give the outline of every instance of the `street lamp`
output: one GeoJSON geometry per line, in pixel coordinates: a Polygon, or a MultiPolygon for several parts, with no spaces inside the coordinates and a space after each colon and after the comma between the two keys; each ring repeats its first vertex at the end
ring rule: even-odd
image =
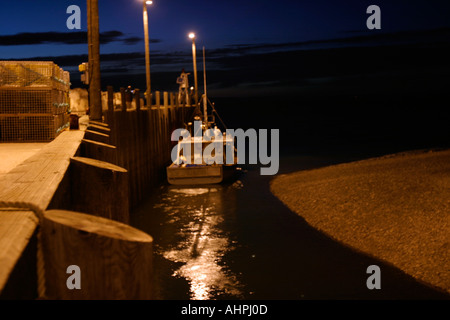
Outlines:
{"type": "Polygon", "coordinates": [[[198,79],[197,75],[196,50],[196,46],[195,41],[196,37],[195,33],[190,33],[189,36],[190,39],[192,39],[192,47],[193,57],[194,75],[194,79],[195,83],[194,92],[195,104],[197,104],[198,100],[198,79]]]}
{"type": "Polygon", "coordinates": [[[147,1],[143,0],[143,15],[144,29],[145,43],[145,47],[146,55],[145,53],[146,67],[146,80],[147,88],[146,92],[147,106],[150,107],[151,105],[151,88],[150,67],[150,58],[149,39],[148,20],[148,16],[147,5],[152,5],[154,1],[147,1]]]}

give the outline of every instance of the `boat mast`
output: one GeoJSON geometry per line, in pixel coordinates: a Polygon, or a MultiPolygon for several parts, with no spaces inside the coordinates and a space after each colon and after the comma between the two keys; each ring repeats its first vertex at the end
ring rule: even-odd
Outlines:
{"type": "Polygon", "coordinates": [[[206,72],[206,68],[205,51],[205,47],[203,47],[203,62],[204,80],[204,90],[203,101],[203,105],[204,111],[203,109],[204,117],[204,122],[207,129],[209,126],[208,122],[207,105],[207,89],[206,72]]]}

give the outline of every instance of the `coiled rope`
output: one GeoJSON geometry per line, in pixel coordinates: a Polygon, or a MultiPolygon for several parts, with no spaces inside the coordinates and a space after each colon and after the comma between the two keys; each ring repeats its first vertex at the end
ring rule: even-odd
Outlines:
{"type": "MultiPolygon", "coordinates": [[[[45,274],[44,262],[44,258],[42,246],[42,232],[43,231],[39,230],[37,235],[38,239],[37,248],[37,279],[38,295],[38,299],[46,299],[45,274]]],[[[39,225],[42,225],[44,217],[44,211],[39,207],[33,203],[25,202],[4,201],[0,201],[0,209],[19,209],[25,211],[31,211],[35,214],[39,221],[39,225]]]]}

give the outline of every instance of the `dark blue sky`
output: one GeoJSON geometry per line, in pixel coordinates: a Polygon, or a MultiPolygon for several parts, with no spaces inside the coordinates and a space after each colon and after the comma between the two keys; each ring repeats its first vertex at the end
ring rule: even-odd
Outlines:
{"type": "MultiPolygon", "coordinates": [[[[418,1],[396,0],[304,0],[229,0],[225,1],[207,0],[154,0],[154,4],[149,8],[152,63],[152,71],[159,72],[178,70],[189,62],[190,54],[190,42],[186,35],[192,30],[198,34],[197,47],[205,46],[209,51],[212,68],[224,68],[221,58],[240,57],[252,54],[331,47],[383,44],[387,41],[422,41],[429,38],[429,34],[406,33],[406,39],[375,37],[380,35],[415,30],[431,30],[441,28],[450,28],[450,5],[448,0],[426,0],[418,1]],[[366,25],[366,8],[372,4],[380,5],[382,13],[382,30],[367,30],[366,25]],[[346,41],[329,41],[329,39],[349,39],[346,41]]],[[[67,30],[66,21],[69,16],[65,11],[69,5],[79,5],[82,11],[82,31],[86,31],[86,0],[3,0],[0,15],[0,59],[14,59],[67,57],[59,60],[59,64],[72,72],[87,52],[87,45],[80,30],[67,30]]],[[[100,14],[100,31],[104,34],[101,55],[110,55],[102,60],[102,69],[109,73],[115,70],[132,73],[141,72],[144,48],[141,0],[99,0],[100,14]]],[[[438,37],[449,37],[447,32],[438,37]]]]}
{"type": "MultiPolygon", "coordinates": [[[[151,45],[152,49],[158,51],[171,51],[184,50],[190,47],[186,35],[189,31],[197,31],[199,44],[212,48],[238,44],[277,43],[294,42],[346,37],[359,33],[370,33],[365,25],[368,15],[364,12],[370,4],[378,4],[382,10],[382,32],[431,29],[450,26],[450,7],[447,0],[410,1],[322,0],[303,1],[299,0],[230,0],[226,1],[204,0],[155,0],[150,9],[150,37],[162,41],[151,45]]],[[[86,31],[86,1],[72,0],[3,0],[0,15],[0,35],[11,35],[27,32],[67,32],[69,38],[71,31],[66,28],[67,15],[66,10],[69,5],[76,4],[82,9],[82,30],[86,31]]],[[[101,32],[112,31],[120,31],[127,37],[143,38],[141,0],[99,0],[101,32]]],[[[2,46],[0,41],[0,58],[22,58],[34,56],[77,54],[86,53],[86,45],[58,45],[47,44],[28,46],[2,46]]],[[[118,41],[102,46],[102,53],[134,52],[142,50],[143,41],[131,45],[118,41]]]]}

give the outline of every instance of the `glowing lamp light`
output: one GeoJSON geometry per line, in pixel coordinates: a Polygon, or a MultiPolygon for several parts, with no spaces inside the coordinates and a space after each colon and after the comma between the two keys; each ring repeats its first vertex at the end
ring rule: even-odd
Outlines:
{"type": "Polygon", "coordinates": [[[196,36],[195,33],[190,33],[189,36],[190,39],[195,39],[196,36]]]}
{"type": "Polygon", "coordinates": [[[153,1],[146,1],[145,3],[148,5],[152,5],[153,3],[153,1]]]}

